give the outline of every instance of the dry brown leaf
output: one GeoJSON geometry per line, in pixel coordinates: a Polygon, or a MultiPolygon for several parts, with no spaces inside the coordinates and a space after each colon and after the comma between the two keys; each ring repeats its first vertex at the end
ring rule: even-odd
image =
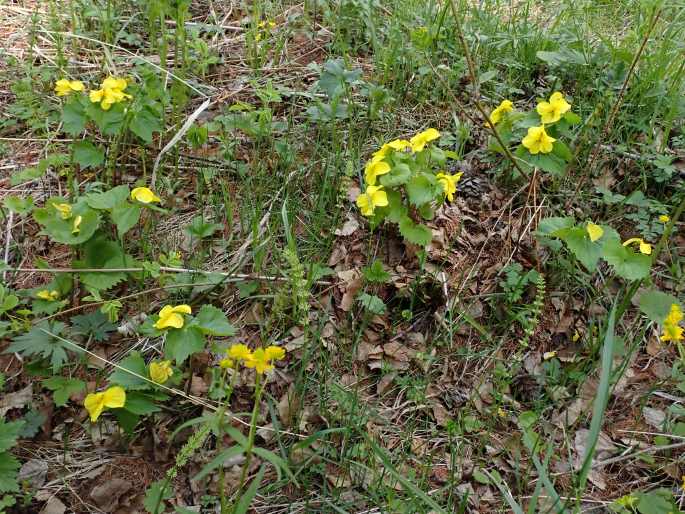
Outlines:
{"type": "Polygon", "coordinates": [[[51,496],[40,512],[40,514],[65,514],[66,510],[66,506],[55,496],[51,496]]]}
{"type": "Polygon", "coordinates": [[[355,233],[359,228],[359,223],[354,215],[348,214],[347,219],[341,228],[334,231],[335,235],[344,237],[349,236],[355,233]]]}
{"type": "Polygon", "coordinates": [[[23,408],[32,401],[33,389],[32,383],[18,391],[4,394],[0,401],[0,417],[5,415],[10,410],[23,408]]]}
{"type": "Polygon", "coordinates": [[[647,407],[643,407],[642,412],[646,423],[651,426],[658,430],[663,430],[663,425],[666,419],[666,414],[663,410],[647,407]]]}
{"type": "Polygon", "coordinates": [[[112,478],[100,485],[94,487],[90,494],[91,498],[100,509],[105,512],[112,512],[118,507],[121,497],[133,487],[133,484],[129,481],[118,478],[112,478]]]}

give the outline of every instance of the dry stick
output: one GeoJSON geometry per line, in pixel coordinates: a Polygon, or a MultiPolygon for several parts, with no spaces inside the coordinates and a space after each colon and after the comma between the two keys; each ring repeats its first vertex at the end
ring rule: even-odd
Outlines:
{"type": "MultiPolygon", "coordinates": [[[[489,115],[485,110],[479,99],[479,84],[476,72],[467,43],[464,37],[462,29],[454,2],[454,0],[450,0],[450,3],[457,31],[457,35],[463,49],[469,72],[470,77],[474,90],[474,95],[473,100],[476,107],[485,121],[486,125],[495,137],[506,156],[512,163],[518,172],[528,180],[532,180],[529,174],[522,169],[503,141],[489,115]]],[[[463,109],[463,105],[456,99],[456,96],[448,86],[447,90],[450,94],[455,102],[463,109]]],[[[436,72],[436,76],[442,81],[442,78],[436,72]]]]}
{"type": "Polygon", "coordinates": [[[592,173],[602,145],[607,138],[608,134],[612,127],[614,120],[623,101],[628,84],[634,73],[637,64],[643,52],[662,11],[659,8],[653,15],[651,22],[644,37],[640,47],[634,57],[628,72],[624,80],[620,91],[608,118],[602,130],[601,136],[595,144],[592,151],[586,170],[581,177],[574,191],[565,204],[564,209],[568,209],[571,203],[583,186],[587,179],[592,173]]]}

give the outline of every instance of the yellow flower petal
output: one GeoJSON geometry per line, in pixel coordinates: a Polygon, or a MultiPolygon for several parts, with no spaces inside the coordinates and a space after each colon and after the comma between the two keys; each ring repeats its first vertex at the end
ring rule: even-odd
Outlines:
{"type": "Polygon", "coordinates": [[[82,216],[78,215],[73,220],[71,233],[74,235],[78,234],[80,231],[80,225],[82,221],[82,216]]]}
{"type": "Polygon", "coordinates": [[[101,102],[104,96],[104,92],[101,88],[97,90],[91,90],[89,93],[89,98],[92,103],[97,103],[101,102]]]}
{"type": "Polygon", "coordinates": [[[586,229],[591,241],[594,242],[600,239],[604,235],[604,230],[600,226],[595,224],[591,222],[588,222],[586,229]]]}
{"type": "Polygon", "coordinates": [[[91,422],[95,422],[99,417],[104,409],[104,393],[89,393],[84,400],[84,406],[87,412],[89,413],[91,422]]]}
{"type": "Polygon", "coordinates": [[[46,290],[42,290],[35,294],[37,298],[42,299],[48,301],[54,301],[58,299],[59,297],[59,292],[55,290],[50,291],[46,290]]]}
{"type": "Polygon", "coordinates": [[[424,150],[425,146],[430,142],[440,137],[440,132],[433,128],[430,128],[416,135],[410,139],[411,148],[414,153],[418,153],[424,150]]]}
{"type": "Polygon", "coordinates": [[[541,117],[541,123],[546,124],[558,122],[562,115],[570,110],[570,106],[561,92],[555,92],[550,97],[549,102],[543,101],[538,103],[536,110],[541,117]]]}
{"type": "Polygon", "coordinates": [[[282,347],[271,345],[265,349],[265,354],[268,360],[282,360],[285,356],[285,351],[282,347]]]}
{"type": "Polygon", "coordinates": [[[497,124],[502,118],[504,114],[513,111],[514,105],[510,100],[503,100],[498,107],[494,109],[490,115],[490,120],[493,125],[497,124]]]}
{"type": "Polygon", "coordinates": [[[149,366],[149,373],[150,377],[155,383],[162,384],[166,382],[173,374],[173,371],[170,360],[164,360],[166,361],[155,362],[151,362],[149,366]]]}
{"type": "Polygon", "coordinates": [[[131,198],[136,201],[146,204],[156,202],[160,202],[160,198],[156,196],[154,192],[150,189],[146,187],[136,187],[131,192],[131,198]]]}
{"type": "Polygon", "coordinates": [[[390,165],[386,162],[382,161],[370,161],[365,168],[365,181],[367,185],[375,185],[377,176],[387,174],[391,169],[390,165]]]}
{"type": "Polygon", "coordinates": [[[652,248],[650,244],[645,242],[643,239],[635,237],[636,238],[631,238],[627,240],[623,243],[623,246],[628,246],[635,243],[639,244],[639,251],[643,254],[650,255],[652,251],[652,248]]]}
{"type": "Polygon", "coordinates": [[[248,347],[244,344],[235,344],[230,347],[227,353],[232,359],[239,360],[244,360],[242,361],[248,360],[252,357],[252,353],[248,347]]]}
{"type": "Polygon", "coordinates": [[[153,326],[159,330],[167,328],[175,328],[179,329],[183,327],[184,323],[184,319],[181,314],[191,314],[191,308],[187,305],[181,305],[174,307],[170,305],[166,305],[159,311],[159,319],[153,326]]]}
{"type": "Polygon", "coordinates": [[[544,126],[529,127],[527,134],[522,141],[523,146],[528,149],[530,153],[534,155],[540,153],[550,153],[553,148],[553,143],[557,140],[547,134],[544,126]]]}
{"type": "Polygon", "coordinates": [[[372,203],[370,197],[366,194],[360,194],[356,200],[356,204],[359,208],[362,214],[363,215],[368,217],[373,215],[373,208],[372,203]]]}
{"type": "Polygon", "coordinates": [[[667,223],[670,221],[670,217],[667,215],[660,215],[658,219],[659,219],[659,221],[663,223],[667,223]]]}
{"type": "Polygon", "coordinates": [[[227,358],[223,358],[219,363],[219,365],[222,369],[226,369],[231,368],[231,369],[235,368],[235,362],[231,359],[227,358]]]}
{"type": "Polygon", "coordinates": [[[103,394],[103,402],[105,407],[110,408],[120,408],[125,405],[126,395],[125,391],[122,387],[118,386],[114,386],[107,389],[103,394]]]}
{"type": "Polygon", "coordinates": [[[53,207],[60,213],[62,219],[65,220],[69,219],[72,215],[72,205],[65,203],[52,203],[53,207]]]}

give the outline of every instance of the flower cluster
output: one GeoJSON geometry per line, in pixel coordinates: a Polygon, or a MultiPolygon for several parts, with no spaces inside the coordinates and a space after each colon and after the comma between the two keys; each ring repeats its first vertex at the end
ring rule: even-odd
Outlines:
{"type": "MultiPolygon", "coordinates": [[[[108,76],[101,84],[99,89],[94,89],[89,91],[89,98],[92,103],[99,103],[102,110],[108,110],[115,104],[131,98],[133,96],[124,92],[129,84],[125,79],[108,76]]],[[[85,91],[85,86],[82,82],[77,80],[71,81],[67,79],[60,79],[55,84],[54,90],[57,96],[67,96],[75,92],[81,92],[85,91]]]]}
{"type": "Polygon", "coordinates": [[[102,392],[96,393],[91,393],[87,395],[84,401],[84,406],[88,413],[89,413],[91,422],[95,422],[106,408],[120,408],[124,407],[126,400],[126,391],[121,387],[117,386],[113,386],[102,392]]]}
{"type": "Polygon", "coordinates": [[[228,368],[235,368],[239,363],[248,368],[253,368],[257,373],[262,374],[274,368],[273,362],[277,360],[282,360],[285,356],[285,350],[281,347],[273,345],[263,348],[258,348],[252,352],[245,344],[234,344],[227,351],[227,357],[220,361],[220,367],[225,369],[228,368]]]}
{"type": "Polygon", "coordinates": [[[637,244],[639,248],[640,253],[645,255],[649,255],[652,253],[652,249],[651,245],[640,238],[635,237],[629,239],[622,243],[624,247],[631,246],[629,245],[637,244]]]}
{"type": "Polygon", "coordinates": [[[675,303],[671,305],[670,311],[663,323],[663,332],[660,338],[661,341],[672,341],[674,342],[681,341],[685,338],[683,334],[685,329],[679,325],[683,319],[683,313],[679,305],[675,303]]]}
{"type": "Polygon", "coordinates": [[[41,290],[36,293],[36,297],[43,300],[50,301],[50,302],[55,301],[59,299],[60,295],[59,291],[55,290],[41,290]]]}
{"type": "Polygon", "coordinates": [[[263,39],[267,38],[270,34],[272,30],[276,27],[276,23],[272,21],[260,21],[257,26],[257,32],[255,35],[255,41],[259,42],[263,39]]]}

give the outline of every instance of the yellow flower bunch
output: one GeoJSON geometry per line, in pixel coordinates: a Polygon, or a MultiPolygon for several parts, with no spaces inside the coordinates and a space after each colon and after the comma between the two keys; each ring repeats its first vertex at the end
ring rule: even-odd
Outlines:
{"type": "Polygon", "coordinates": [[[90,91],[89,94],[90,101],[93,103],[100,103],[101,108],[104,110],[109,110],[113,104],[121,102],[127,99],[132,99],[131,95],[124,92],[128,84],[126,79],[113,77],[109,76],[101,84],[100,89],[90,91]]]}
{"type": "Polygon", "coordinates": [[[436,176],[437,182],[442,186],[445,197],[451,202],[454,198],[454,194],[456,193],[456,186],[463,174],[462,172],[452,175],[440,172],[436,176]]]}
{"type": "Polygon", "coordinates": [[[131,199],[139,202],[145,204],[153,203],[161,201],[152,190],[146,187],[135,187],[131,192],[131,199]]]}
{"type": "Polygon", "coordinates": [[[535,127],[529,127],[527,134],[522,141],[523,146],[528,149],[530,153],[534,155],[540,153],[550,153],[553,149],[553,144],[556,140],[556,139],[548,135],[543,125],[535,127]]]}
{"type": "Polygon", "coordinates": [[[149,374],[152,381],[158,384],[163,384],[173,375],[173,371],[170,360],[166,360],[158,362],[154,361],[149,364],[149,374]]]}
{"type": "Polygon", "coordinates": [[[363,216],[372,216],[376,207],[383,207],[389,204],[387,195],[382,186],[377,186],[369,185],[367,188],[365,193],[359,195],[356,200],[356,204],[360,209],[363,216]]]}
{"type": "Polygon", "coordinates": [[[225,368],[233,368],[238,364],[242,364],[246,367],[255,369],[257,373],[262,374],[274,368],[273,362],[276,360],[282,360],[285,356],[285,350],[281,347],[273,345],[252,351],[244,344],[231,345],[227,352],[228,357],[220,360],[220,367],[225,368]]]}
{"type": "Polygon", "coordinates": [[[440,132],[433,128],[430,128],[426,130],[417,134],[411,138],[409,142],[411,147],[412,152],[417,153],[422,152],[427,144],[434,140],[438,139],[441,135],[440,132]]]}
{"type": "Polygon", "coordinates": [[[63,220],[66,220],[72,217],[72,205],[65,203],[52,203],[53,207],[57,210],[63,220]]]}
{"type": "Polygon", "coordinates": [[[159,319],[153,324],[154,328],[161,330],[171,327],[179,329],[183,327],[185,320],[182,314],[191,314],[192,310],[190,306],[184,304],[176,306],[167,305],[162,308],[159,313],[159,319]]]}
{"type": "Polygon", "coordinates": [[[87,395],[84,401],[84,406],[88,413],[89,413],[91,422],[95,422],[106,408],[121,408],[125,405],[126,397],[125,390],[121,387],[117,386],[113,386],[103,392],[95,393],[91,393],[87,395]]]}
{"type": "Polygon", "coordinates": [[[562,115],[569,111],[571,107],[569,103],[565,99],[561,92],[556,92],[551,95],[548,101],[543,101],[538,103],[536,110],[540,116],[542,124],[547,124],[554,123],[560,120],[562,115]]]}
{"type": "Polygon", "coordinates": [[[683,334],[684,330],[680,325],[680,323],[683,319],[683,313],[679,305],[674,303],[671,306],[669,313],[663,323],[663,332],[659,339],[662,341],[681,341],[685,338],[683,334]]]}
{"type": "Polygon", "coordinates": [[[257,26],[258,30],[255,36],[255,42],[259,42],[265,37],[269,35],[272,29],[276,28],[276,23],[272,21],[260,21],[257,26]]]}
{"type": "Polygon", "coordinates": [[[74,92],[80,92],[86,90],[83,82],[76,80],[72,81],[65,79],[60,79],[55,83],[54,90],[57,96],[67,96],[74,92]]]}

